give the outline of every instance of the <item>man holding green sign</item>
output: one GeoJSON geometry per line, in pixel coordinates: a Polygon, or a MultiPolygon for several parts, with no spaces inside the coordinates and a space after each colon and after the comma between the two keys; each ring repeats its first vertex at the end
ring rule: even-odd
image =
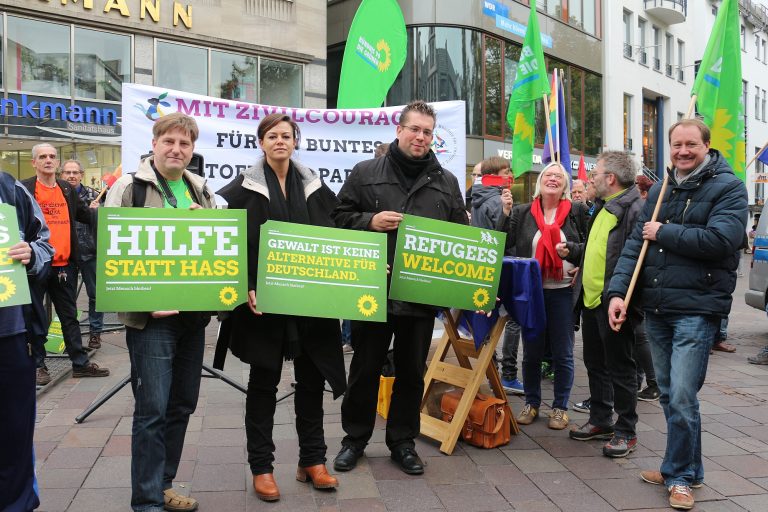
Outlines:
{"type": "MultiPolygon", "coordinates": [[[[189,418],[196,408],[198,398],[204,350],[204,330],[210,319],[210,312],[185,312],[163,311],[120,313],[121,320],[126,326],[126,339],[131,361],[131,382],[135,401],[131,453],[132,507],[134,511],[197,510],[197,500],[177,494],[172,487],[180,459],[189,418]]],[[[172,113],[158,119],[153,126],[152,155],[142,161],[135,175],[126,175],[118,180],[108,194],[105,206],[193,209],[215,207],[213,196],[202,178],[185,169],[193,157],[194,144],[199,132],[195,119],[180,113],[172,113]]]]}
{"type": "MultiPolygon", "coordinates": [[[[423,463],[416,452],[414,440],[420,431],[420,407],[424,384],[423,377],[435,319],[435,307],[390,299],[386,323],[352,321],[352,336],[355,341],[355,350],[349,373],[348,388],[342,406],[342,425],[346,433],[334,464],[336,471],[348,471],[355,467],[373,433],[380,373],[393,335],[394,345],[395,380],[386,431],[386,441],[393,459],[406,474],[423,474],[423,463]]],[[[340,204],[333,213],[337,227],[387,233],[388,264],[393,262],[397,230],[405,213],[467,225],[468,220],[457,179],[440,165],[431,147],[436,121],[435,109],[423,101],[413,101],[402,110],[396,136],[385,156],[357,164],[339,193],[340,204]]]]}

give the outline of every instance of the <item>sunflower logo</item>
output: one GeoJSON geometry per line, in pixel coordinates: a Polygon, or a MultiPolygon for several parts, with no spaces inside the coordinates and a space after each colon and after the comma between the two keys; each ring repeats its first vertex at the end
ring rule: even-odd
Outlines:
{"type": "Polygon", "coordinates": [[[368,294],[364,294],[358,299],[357,303],[357,307],[360,313],[366,317],[370,317],[378,311],[378,305],[374,297],[368,294]]]}
{"type": "Polygon", "coordinates": [[[227,306],[230,306],[236,302],[238,298],[238,294],[234,288],[230,286],[226,286],[220,290],[219,294],[219,298],[222,303],[227,306]]]}
{"type": "Polygon", "coordinates": [[[10,299],[16,292],[16,286],[13,281],[9,278],[4,276],[0,276],[0,302],[4,302],[10,299]]]}
{"type": "Polygon", "coordinates": [[[383,38],[376,44],[376,49],[379,51],[380,57],[377,67],[380,72],[384,72],[388,70],[392,62],[391,55],[391,51],[390,47],[387,42],[383,38]],[[382,53],[384,54],[384,59],[381,58],[382,53]]]}
{"type": "Polygon", "coordinates": [[[473,294],[472,298],[475,306],[479,308],[483,307],[489,303],[490,299],[488,291],[482,288],[478,288],[473,294]]]}

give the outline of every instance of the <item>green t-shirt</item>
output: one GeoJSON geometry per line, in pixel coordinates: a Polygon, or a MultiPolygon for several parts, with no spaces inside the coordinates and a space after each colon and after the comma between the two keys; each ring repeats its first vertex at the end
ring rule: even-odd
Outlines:
{"type": "MultiPolygon", "coordinates": [[[[582,278],[584,306],[589,309],[593,309],[601,305],[601,296],[604,288],[605,270],[608,237],[610,232],[617,224],[618,219],[604,207],[597,214],[590,230],[584,258],[584,265],[582,278]]],[[[606,204],[626,191],[622,190],[606,198],[606,204]]]]}
{"type": "MultiPolygon", "coordinates": [[[[177,203],[177,208],[182,209],[188,209],[194,202],[185,182],[183,178],[175,181],[167,180],[169,187],[176,199],[177,203]]],[[[164,194],[164,208],[172,208],[164,194]]]]}

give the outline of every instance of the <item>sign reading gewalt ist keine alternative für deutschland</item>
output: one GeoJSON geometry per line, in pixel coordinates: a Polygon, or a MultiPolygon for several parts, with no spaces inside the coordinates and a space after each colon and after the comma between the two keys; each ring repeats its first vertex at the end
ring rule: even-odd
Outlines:
{"type": "Polygon", "coordinates": [[[386,238],[385,234],[313,226],[273,221],[269,221],[261,226],[257,288],[257,309],[264,312],[330,318],[339,318],[382,322],[386,320],[386,238]]]}
{"type": "Polygon", "coordinates": [[[97,244],[97,311],[158,311],[162,310],[201,311],[230,310],[247,300],[246,227],[245,210],[130,208],[100,208],[97,244]]]}
{"type": "Polygon", "coordinates": [[[399,226],[389,298],[431,305],[473,310],[491,310],[495,305],[506,238],[505,233],[410,215],[405,215],[399,226]]]}

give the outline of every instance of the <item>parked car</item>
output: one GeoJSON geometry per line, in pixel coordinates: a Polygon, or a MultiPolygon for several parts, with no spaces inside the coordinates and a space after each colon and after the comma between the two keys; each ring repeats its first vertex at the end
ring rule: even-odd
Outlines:
{"type": "Polygon", "coordinates": [[[746,304],[758,309],[766,311],[766,299],[768,295],[768,215],[764,214],[768,211],[768,204],[766,204],[758,220],[752,244],[752,255],[751,268],[749,278],[749,288],[745,293],[745,300],[746,304]]]}

